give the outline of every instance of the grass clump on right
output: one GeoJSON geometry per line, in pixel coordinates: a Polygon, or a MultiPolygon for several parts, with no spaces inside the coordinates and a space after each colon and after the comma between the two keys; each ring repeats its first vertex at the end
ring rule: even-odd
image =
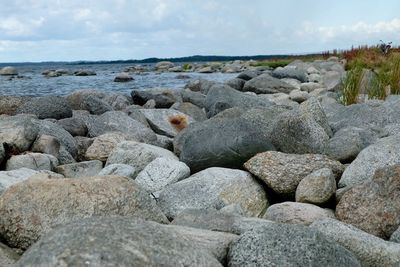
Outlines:
{"type": "Polygon", "coordinates": [[[391,94],[400,94],[400,53],[396,50],[386,56],[381,53],[377,47],[368,48],[353,49],[344,53],[344,57],[349,61],[346,66],[347,74],[342,85],[342,94],[341,99],[344,105],[349,105],[357,103],[360,94],[367,94],[369,99],[384,99],[391,94]],[[372,71],[372,76],[370,81],[365,82],[366,77],[365,76],[368,70],[372,71]]]}

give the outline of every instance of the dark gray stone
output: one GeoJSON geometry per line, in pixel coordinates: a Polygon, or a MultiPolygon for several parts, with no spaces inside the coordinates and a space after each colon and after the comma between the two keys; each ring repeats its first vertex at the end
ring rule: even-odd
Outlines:
{"type": "Polygon", "coordinates": [[[232,78],[234,79],[231,79],[225,82],[225,84],[235,89],[235,90],[242,91],[243,88],[246,81],[242,79],[236,78],[232,78]]]}
{"type": "Polygon", "coordinates": [[[150,100],[154,100],[156,104],[155,108],[168,108],[172,106],[175,102],[182,102],[182,99],[181,94],[179,90],[175,90],[159,88],[154,88],[156,89],[136,90],[132,91],[131,94],[133,101],[134,104],[143,105],[148,101],[150,100]]]}
{"type": "Polygon", "coordinates": [[[177,110],[191,117],[196,121],[203,121],[207,119],[206,114],[201,108],[189,102],[183,102],[181,103],[175,103],[172,107],[171,105],[171,109],[177,110]]]}
{"type": "Polygon", "coordinates": [[[257,108],[261,108],[268,107],[274,105],[274,104],[266,99],[260,98],[254,95],[246,94],[238,91],[226,85],[215,85],[210,88],[205,100],[205,106],[207,113],[207,117],[212,117],[224,110],[234,107],[238,107],[244,109],[257,108]]]}
{"type": "Polygon", "coordinates": [[[216,82],[214,81],[210,81],[203,79],[197,79],[199,80],[190,81],[185,87],[185,89],[188,89],[195,92],[199,92],[203,94],[207,94],[209,90],[212,86],[216,84],[216,82]]]}
{"type": "Polygon", "coordinates": [[[203,93],[189,90],[190,89],[186,89],[182,91],[182,98],[183,102],[189,102],[201,108],[205,107],[204,106],[204,102],[206,97],[203,93]]]}
{"type": "Polygon", "coordinates": [[[87,132],[88,131],[85,122],[78,118],[66,118],[64,119],[58,120],[57,123],[59,125],[62,127],[73,136],[86,136],[87,132]]]}
{"type": "Polygon", "coordinates": [[[280,79],[285,78],[291,78],[296,79],[303,83],[306,82],[308,82],[308,79],[306,70],[298,68],[294,66],[287,66],[285,67],[279,67],[275,69],[272,73],[272,77],[273,76],[280,79]]]}
{"type": "Polygon", "coordinates": [[[72,117],[72,110],[68,102],[65,98],[56,96],[44,96],[46,97],[33,98],[29,101],[20,106],[16,111],[17,114],[32,114],[36,115],[40,119],[44,119],[48,118],[61,119],[65,118],[72,117]]]}
{"type": "Polygon", "coordinates": [[[280,80],[280,79],[275,78],[268,74],[263,74],[261,75],[256,77],[246,82],[244,86],[243,91],[250,91],[259,94],[267,94],[280,93],[280,92],[288,94],[293,90],[296,89],[296,88],[289,84],[280,80]]]}

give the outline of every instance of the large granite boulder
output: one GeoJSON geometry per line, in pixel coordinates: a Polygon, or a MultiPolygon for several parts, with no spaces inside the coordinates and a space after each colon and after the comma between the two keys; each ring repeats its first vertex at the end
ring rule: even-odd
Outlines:
{"type": "Polygon", "coordinates": [[[28,179],[33,176],[39,173],[40,172],[31,169],[25,168],[21,168],[21,169],[9,171],[0,171],[0,195],[9,187],[13,185],[14,184],[21,182],[28,179]]]}
{"type": "Polygon", "coordinates": [[[131,104],[129,100],[126,96],[116,93],[90,89],[82,89],[74,92],[66,97],[72,109],[77,110],[87,110],[94,114],[101,114],[107,111],[112,110],[122,110],[131,104]]]}
{"type": "Polygon", "coordinates": [[[189,89],[191,91],[195,92],[199,92],[206,95],[210,89],[213,85],[218,84],[214,81],[211,81],[203,79],[198,79],[196,80],[190,81],[185,87],[185,89],[189,89]]]}
{"type": "Polygon", "coordinates": [[[336,215],[338,219],[346,223],[351,224],[369,233],[382,238],[388,239],[391,235],[400,225],[400,165],[396,165],[377,170],[372,179],[361,184],[353,187],[342,196],[336,208],[336,215]]]}
{"type": "Polygon", "coordinates": [[[13,115],[15,115],[16,110],[25,103],[31,100],[31,97],[27,96],[6,96],[2,95],[4,96],[0,96],[0,114],[13,115]]]}
{"type": "Polygon", "coordinates": [[[244,171],[224,168],[210,168],[197,173],[186,179],[168,186],[158,193],[158,203],[168,218],[173,218],[186,209],[202,209],[211,208],[220,209],[226,206],[234,203],[239,204],[244,211],[249,216],[257,216],[261,215],[268,205],[268,201],[264,190],[260,184],[256,181],[252,175],[244,171]]]}
{"type": "Polygon", "coordinates": [[[202,267],[221,266],[226,256],[229,244],[238,237],[231,234],[171,225],[163,225],[152,222],[136,220],[128,217],[98,217],[78,221],[56,228],[34,245],[25,253],[16,266],[58,266],[62,265],[71,266],[119,266],[123,267],[134,266],[140,267],[151,266],[191,266],[202,267]]]}
{"type": "Polygon", "coordinates": [[[98,160],[106,162],[109,156],[119,143],[130,140],[132,141],[132,139],[129,135],[119,132],[111,132],[100,135],[94,138],[92,142],[87,148],[84,154],[84,158],[87,160],[98,160]]]}
{"type": "Polygon", "coordinates": [[[26,168],[34,170],[47,170],[51,171],[59,165],[58,159],[54,156],[49,154],[35,153],[29,152],[25,154],[11,156],[6,163],[6,171],[17,170],[22,168],[26,168]]]}
{"type": "Polygon", "coordinates": [[[36,115],[40,119],[52,118],[55,119],[61,119],[65,118],[72,117],[72,110],[68,102],[65,98],[57,96],[43,96],[45,97],[33,98],[29,101],[28,101],[23,104],[16,110],[16,114],[32,114],[36,115]]]}
{"type": "Polygon", "coordinates": [[[170,107],[172,108],[171,109],[179,111],[191,117],[196,121],[203,121],[207,119],[206,113],[205,113],[203,109],[196,105],[192,103],[188,102],[179,102],[170,107]]]}
{"type": "Polygon", "coordinates": [[[186,163],[191,169],[194,172],[210,167],[216,166],[220,167],[241,168],[242,164],[257,153],[275,149],[271,141],[272,125],[277,116],[287,109],[275,106],[270,108],[260,109],[251,109],[246,111],[235,109],[229,109],[213,118],[204,122],[192,124],[178,135],[174,141],[174,148],[176,153],[180,155],[180,160],[186,163]]]}
{"type": "Polygon", "coordinates": [[[120,111],[111,111],[103,114],[99,116],[92,117],[93,120],[87,120],[88,133],[89,137],[96,137],[109,132],[122,132],[132,137],[135,141],[149,143],[154,142],[157,138],[154,132],[150,129],[145,126],[141,123],[135,120],[130,117],[125,113],[120,111]]]}
{"type": "Polygon", "coordinates": [[[371,235],[352,226],[333,219],[324,218],[326,219],[315,221],[310,227],[318,231],[329,240],[336,242],[350,251],[355,255],[363,266],[368,267],[379,267],[383,266],[394,267],[399,266],[400,262],[400,244],[385,241],[375,236],[371,235]]]}
{"type": "Polygon", "coordinates": [[[351,252],[335,242],[325,237],[317,231],[301,225],[269,224],[271,225],[258,227],[241,235],[239,239],[233,242],[228,253],[228,266],[234,267],[253,266],[323,266],[352,267],[361,266],[357,259],[351,252]]]}
{"type": "Polygon", "coordinates": [[[270,188],[279,194],[294,196],[296,189],[299,184],[305,177],[313,172],[322,168],[330,168],[332,171],[336,179],[343,173],[344,167],[340,162],[329,159],[328,156],[316,154],[305,154],[301,155],[295,154],[288,154],[272,151],[267,151],[269,152],[260,153],[253,157],[244,164],[244,167],[262,181],[270,188]]]}
{"type": "Polygon", "coordinates": [[[204,102],[206,97],[206,95],[200,92],[194,91],[192,91],[188,89],[184,89],[182,92],[182,98],[183,102],[189,102],[201,108],[205,107],[204,106],[204,102]]]}
{"type": "Polygon", "coordinates": [[[266,99],[260,98],[256,96],[240,92],[226,85],[214,85],[209,90],[204,103],[207,114],[208,117],[212,117],[224,110],[234,107],[245,109],[256,108],[261,108],[268,107],[274,104],[266,99]]]}
{"type": "Polygon", "coordinates": [[[0,69],[0,75],[9,76],[18,75],[18,72],[16,68],[11,66],[7,66],[0,69]]]}
{"type": "Polygon", "coordinates": [[[306,70],[299,68],[298,68],[295,66],[286,66],[284,67],[279,67],[272,71],[272,76],[280,79],[287,78],[291,78],[299,80],[301,82],[308,82],[308,79],[306,70]]]}
{"type": "Polygon", "coordinates": [[[25,249],[35,242],[45,233],[56,225],[87,217],[108,215],[135,216],[160,222],[167,222],[165,217],[150,196],[133,181],[126,177],[112,176],[101,176],[97,177],[88,177],[84,179],[32,179],[10,186],[0,197],[0,235],[12,246],[25,249]]]}
{"type": "Polygon", "coordinates": [[[259,94],[267,94],[280,93],[280,92],[288,94],[289,93],[296,88],[289,84],[279,79],[275,78],[268,74],[262,74],[246,82],[243,88],[243,91],[248,91],[253,92],[259,94]]]}
{"type": "Polygon", "coordinates": [[[175,154],[168,150],[155,146],[137,142],[131,141],[126,141],[118,144],[117,146],[110,155],[107,160],[106,165],[107,166],[111,164],[126,164],[134,167],[136,171],[135,175],[142,171],[148,164],[157,158],[164,158],[172,160],[178,160],[175,154]]]}
{"type": "Polygon", "coordinates": [[[353,162],[347,167],[342,176],[340,180],[338,185],[340,188],[345,187],[350,187],[362,183],[362,182],[371,180],[376,171],[380,168],[400,163],[400,136],[399,134],[380,139],[373,144],[367,147],[361,151],[353,162]]]}

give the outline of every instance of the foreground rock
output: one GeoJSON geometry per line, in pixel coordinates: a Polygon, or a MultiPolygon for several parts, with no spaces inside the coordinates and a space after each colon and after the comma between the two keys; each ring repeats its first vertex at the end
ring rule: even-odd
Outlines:
{"type": "Polygon", "coordinates": [[[162,225],[152,222],[138,221],[131,218],[116,217],[108,218],[92,218],[68,224],[55,229],[34,245],[25,253],[16,266],[42,266],[46,265],[53,266],[65,265],[70,266],[74,265],[83,266],[112,266],[116,264],[121,267],[136,266],[140,267],[149,266],[221,266],[226,256],[229,244],[238,237],[230,234],[177,226],[162,225]]]}
{"type": "Polygon", "coordinates": [[[184,162],[191,168],[192,172],[200,171],[206,168],[215,166],[233,168],[241,168],[246,161],[257,153],[275,149],[271,141],[271,137],[272,125],[277,116],[287,109],[275,106],[270,108],[260,109],[252,109],[247,111],[236,109],[229,109],[209,120],[200,123],[192,124],[178,135],[174,141],[174,148],[176,153],[180,155],[180,160],[184,162]]]}
{"type": "Polygon", "coordinates": [[[247,216],[259,216],[265,209],[268,205],[266,195],[261,185],[248,173],[243,171],[223,168],[210,168],[195,174],[188,178],[174,184],[167,186],[163,191],[159,192],[158,203],[168,218],[173,218],[186,209],[201,209],[214,208],[218,210],[226,206],[234,203],[239,204],[247,216]]]}
{"type": "Polygon", "coordinates": [[[400,244],[385,241],[381,239],[360,230],[350,225],[345,224],[339,221],[331,219],[324,219],[319,221],[314,222],[310,227],[317,230],[328,239],[336,242],[352,252],[358,259],[363,266],[368,267],[378,267],[385,266],[392,267],[399,266],[400,262],[400,244]]]}
{"type": "Polygon", "coordinates": [[[289,195],[293,196],[299,183],[308,175],[315,171],[326,167],[331,169],[337,179],[340,176],[345,168],[341,163],[330,159],[324,155],[312,154],[306,154],[302,155],[294,154],[288,154],[272,151],[271,151],[258,154],[245,163],[244,166],[247,170],[263,181],[266,185],[279,194],[289,195]]]}
{"type": "Polygon", "coordinates": [[[319,219],[326,218],[335,218],[334,212],[331,210],[321,208],[317,206],[311,204],[292,202],[284,202],[277,204],[271,205],[266,211],[265,215],[262,217],[268,220],[281,223],[298,224],[309,225],[315,221],[319,219]]]}
{"type": "Polygon", "coordinates": [[[173,152],[164,149],[159,147],[137,142],[130,141],[126,141],[117,145],[117,146],[111,154],[106,162],[106,166],[113,164],[126,164],[134,167],[136,172],[135,175],[142,171],[148,164],[157,158],[164,158],[178,161],[178,159],[173,152]]]}
{"type": "Polygon", "coordinates": [[[53,226],[82,218],[95,216],[110,215],[135,216],[141,218],[153,220],[166,223],[166,219],[154,202],[136,183],[128,178],[116,176],[102,176],[100,177],[88,177],[84,179],[33,179],[16,184],[8,188],[0,197],[0,234],[11,246],[25,249],[38,240],[42,235],[50,230],[53,226]]]}
{"type": "Polygon", "coordinates": [[[52,118],[55,119],[61,119],[65,118],[72,117],[72,110],[68,103],[68,102],[65,98],[56,96],[44,96],[46,97],[33,98],[29,101],[23,104],[16,110],[16,114],[32,114],[36,115],[40,119],[52,118]]]}
{"type": "Polygon", "coordinates": [[[378,170],[375,174],[372,180],[354,187],[345,193],[341,198],[336,208],[336,215],[338,219],[346,223],[351,224],[369,233],[388,240],[392,234],[400,225],[400,202],[399,198],[400,186],[400,165],[396,165],[378,170]]]}
{"type": "Polygon", "coordinates": [[[379,140],[375,143],[362,150],[355,160],[347,167],[342,176],[339,182],[339,187],[350,187],[362,183],[362,182],[371,180],[375,172],[380,168],[396,164],[400,164],[400,135],[393,135],[379,140]]]}
{"type": "Polygon", "coordinates": [[[293,266],[325,266],[350,267],[361,266],[357,259],[351,252],[340,245],[326,238],[321,234],[315,230],[304,226],[297,225],[271,224],[270,225],[256,228],[241,235],[239,239],[233,242],[230,248],[228,256],[228,266],[293,266]]]}

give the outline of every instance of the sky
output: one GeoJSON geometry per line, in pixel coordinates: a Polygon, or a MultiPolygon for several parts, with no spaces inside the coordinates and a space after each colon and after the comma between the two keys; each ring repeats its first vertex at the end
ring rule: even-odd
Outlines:
{"type": "Polygon", "coordinates": [[[0,0],[0,62],[21,62],[138,59],[152,57],[177,57],[195,55],[252,55],[293,54],[317,52],[335,49],[343,49],[366,44],[372,45],[378,43],[380,39],[400,45],[400,0],[337,0],[333,1],[313,0],[141,0],[0,0]]]}

